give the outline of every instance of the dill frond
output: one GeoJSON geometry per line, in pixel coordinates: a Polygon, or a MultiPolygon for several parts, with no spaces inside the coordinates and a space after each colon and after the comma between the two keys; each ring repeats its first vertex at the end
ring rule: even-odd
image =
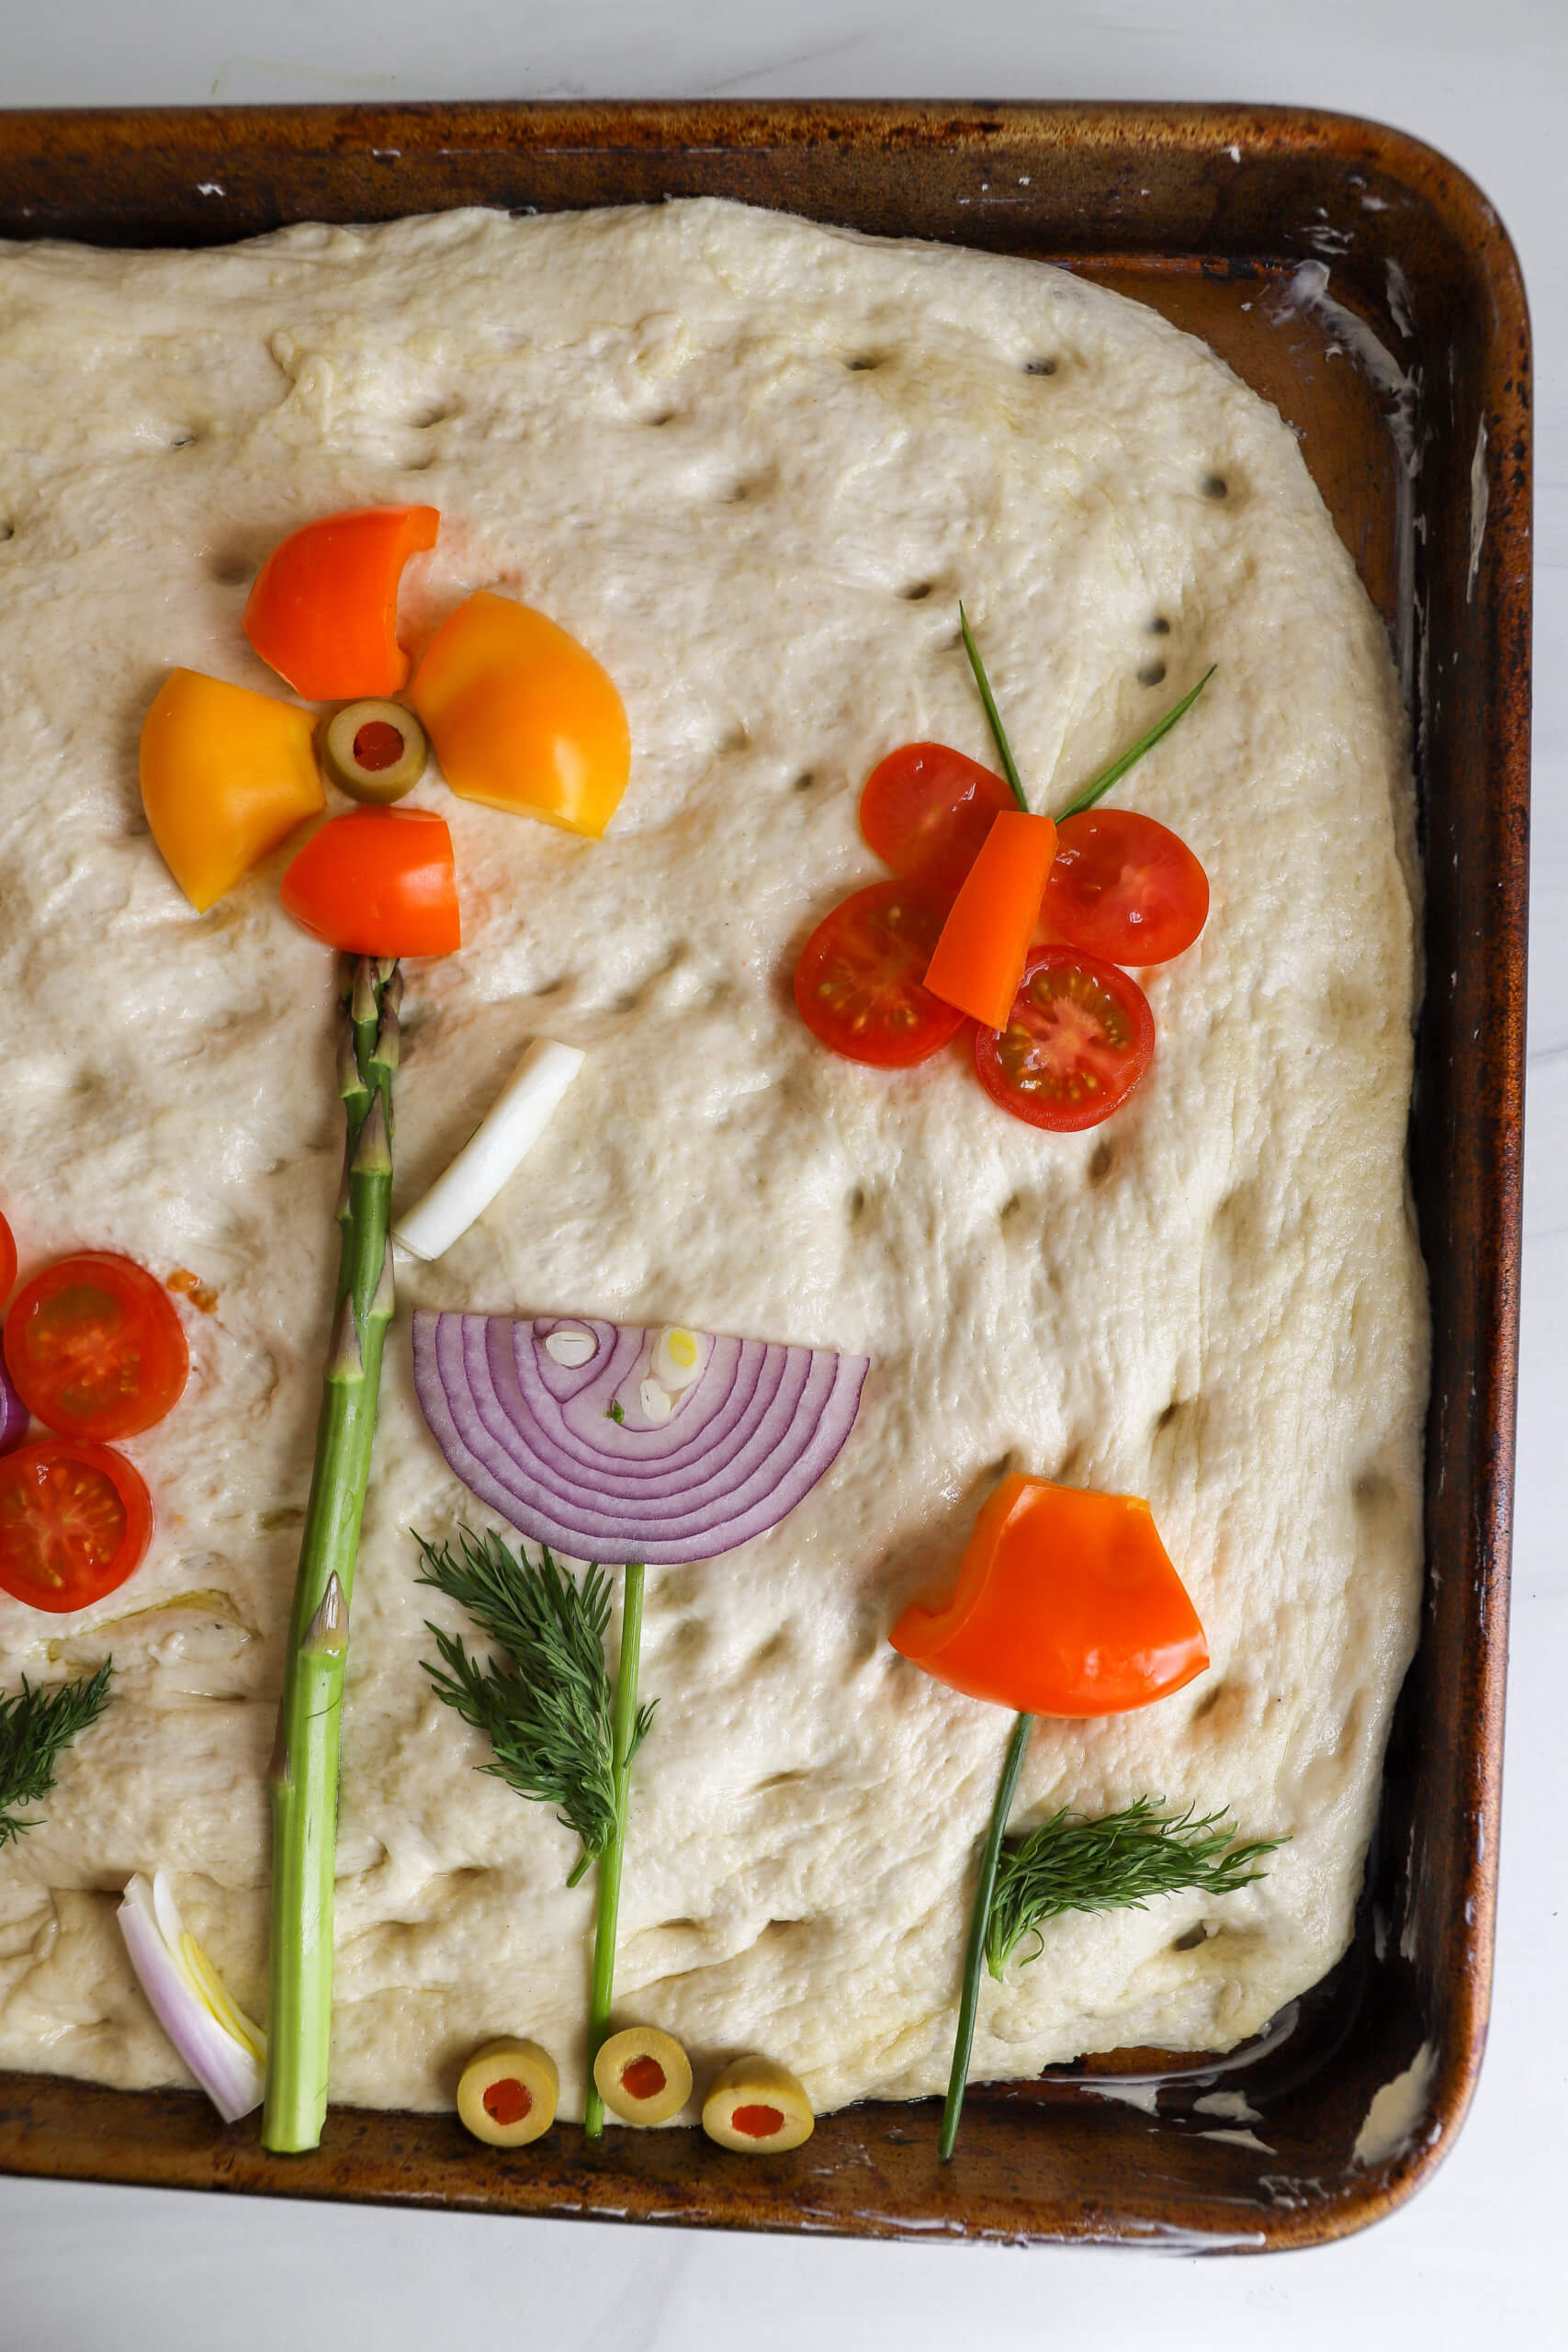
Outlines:
{"type": "Polygon", "coordinates": [[[1198,1889],[1218,1896],[1234,1892],[1265,1874],[1255,1865],[1286,1841],[1282,1837],[1242,1842],[1223,1812],[1195,1818],[1190,1806],[1181,1814],[1161,1812],[1162,1800],[1145,1796],[1131,1806],[1096,1820],[1071,1819],[1066,1807],[1002,1850],[987,1925],[985,1953],[991,1975],[999,1979],[1005,1962],[1023,1939],[1032,1934],[1036,1950],[1024,1955],[1026,1962],[1039,1958],[1044,1948],[1042,1924],[1066,1912],[1142,1907],[1154,1896],[1198,1889]]]}
{"type": "Polygon", "coordinates": [[[97,1719],[108,1702],[112,1661],[107,1659],[93,1675],[49,1689],[32,1689],[24,1675],[20,1692],[9,1698],[0,1697],[0,1849],[16,1841],[37,1822],[16,1814],[15,1808],[41,1802],[53,1788],[57,1765],[62,1751],[97,1719]]]}
{"type": "MultiPolygon", "coordinates": [[[[618,1823],[613,1766],[613,1694],[603,1647],[611,1612],[611,1579],[591,1566],[581,1584],[559,1568],[547,1547],[532,1561],[521,1545],[515,1557],[496,1531],[479,1538],[462,1530],[460,1557],[417,1536],[425,1566],[420,1581],[440,1590],[465,1611],[496,1653],[483,1665],[469,1654],[461,1639],[429,1624],[440,1654],[441,1666],[423,1662],[438,1696],[491,1741],[491,1761],[483,1768],[527,1798],[556,1804],[558,1817],[581,1841],[582,1852],[567,1883],[574,1885],[616,1835],[618,1823]]],[[[645,1737],[653,1712],[651,1703],[637,1714],[627,1761],[645,1737]]]]}

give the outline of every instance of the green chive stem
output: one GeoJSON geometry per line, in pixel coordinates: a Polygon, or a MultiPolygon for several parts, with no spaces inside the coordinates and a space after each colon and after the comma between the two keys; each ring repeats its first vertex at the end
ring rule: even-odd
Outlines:
{"type": "Polygon", "coordinates": [[[1029,814],[1029,807],[1016,763],[977,645],[961,600],[959,609],[963,640],[1007,779],[1021,810],[1029,814]]]}
{"type": "Polygon", "coordinates": [[[639,1741],[637,1695],[645,1569],[642,1564],[627,1564],[625,1574],[621,1641],[613,1723],[612,1768],[615,1814],[615,1834],[599,1858],[598,1905],[592,1982],[588,2042],[588,2073],[584,2113],[585,2136],[594,2140],[603,2133],[604,2108],[592,2070],[601,2044],[607,2037],[612,2007],[619,1900],[626,1833],[631,1758],[639,1741]]]}
{"type": "Polygon", "coordinates": [[[954,2049],[939,2142],[939,2155],[943,2162],[951,2160],[960,2123],[976,2018],[980,1984],[997,1871],[1006,1827],[1032,1725],[1032,1715],[1022,1712],[1017,1716],[1008,1747],[981,1860],[970,1923],[954,2049]]]}
{"type": "Polygon", "coordinates": [[[1213,674],[1218,664],[1212,664],[1197,684],[1162,717],[1143,737],[1090,781],[1057,813],[1057,823],[1091,808],[1176,725],[1195,702],[1213,674]]]}

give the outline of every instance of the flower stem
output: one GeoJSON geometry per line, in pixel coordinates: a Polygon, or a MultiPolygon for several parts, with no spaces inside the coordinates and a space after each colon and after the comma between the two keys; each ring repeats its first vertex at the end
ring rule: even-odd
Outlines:
{"type": "Polygon", "coordinates": [[[981,1861],[970,1922],[955,2043],[939,2142],[939,2155],[944,2163],[952,2157],[962,2112],[976,2017],[979,1990],[992,1900],[1002,1842],[1032,1724],[1032,1715],[1021,1713],[1016,1719],[1006,1754],[981,1861]]]}
{"type": "Polygon", "coordinates": [[[959,605],[962,637],[1007,780],[1021,810],[1029,814],[1029,806],[1016,763],[977,645],[961,601],[959,605]]]}
{"type": "Polygon", "coordinates": [[[630,1764],[637,1740],[637,1695],[645,1569],[642,1564],[627,1564],[625,1574],[621,1641],[612,1730],[612,1770],[615,1812],[615,1833],[599,1859],[598,1905],[592,1983],[588,2043],[588,2075],[584,2112],[584,2135],[592,2140],[602,2135],[604,2108],[592,2075],[593,2063],[608,2031],[612,2006],[619,1901],[627,1821],[630,1764]]]}
{"type": "Polygon", "coordinates": [[[393,1308],[389,1217],[391,1184],[390,1117],[399,989],[391,971],[362,957],[353,974],[339,1055],[339,1083],[347,1122],[345,1176],[338,1211],[343,1228],[336,1315],[325,1368],[313,1473],[296,1584],[276,1744],[268,1775],[274,1826],[267,2064],[262,2144],[279,2154],[308,2150],[318,2144],[325,2112],[331,2043],[333,1902],[341,1712],[355,1566],[373,1444],[384,1334],[393,1308]]]}
{"type": "Polygon", "coordinates": [[[1131,768],[1168,733],[1196,701],[1218,667],[1213,663],[1192,689],[1159,718],[1148,731],[1078,791],[1058,813],[1056,822],[1092,808],[1131,768]]]}

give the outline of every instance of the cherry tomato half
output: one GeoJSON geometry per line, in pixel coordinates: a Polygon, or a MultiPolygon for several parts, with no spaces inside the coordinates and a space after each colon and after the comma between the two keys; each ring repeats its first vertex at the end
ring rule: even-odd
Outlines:
{"type": "Polygon", "coordinates": [[[996,813],[1017,807],[1006,780],[959,752],[939,743],[922,741],[905,745],[884,758],[865,783],[860,807],[861,829],[867,842],[900,877],[951,895],[956,895],[987,837],[996,813]]]}
{"type": "Polygon", "coordinates": [[[145,1555],[152,1529],[152,1507],[145,1485],[130,1464],[109,1447],[85,1441],[60,1440],[28,1445],[0,1460],[0,1589],[31,1607],[62,1614],[89,1606],[125,1582],[145,1555]]]}
{"type": "Polygon", "coordinates": [[[1050,935],[1113,964],[1142,966],[1165,962],[1182,953],[1201,933],[1209,910],[1209,884],[1201,864],[1178,835],[1153,819],[1129,810],[1095,808],[1065,820],[1059,828],[1056,857],[1047,883],[1042,910],[1050,935]]]}
{"type": "Polygon", "coordinates": [[[17,1390],[33,1415],[64,1435],[96,1441],[137,1435],[165,1417],[182,1393],[188,1374],[188,1350],[178,1315],[162,1286],[134,1261],[107,1252],[84,1252],[57,1261],[24,1285],[6,1320],[4,1336],[5,1359],[17,1390]]]}
{"type": "Polygon", "coordinates": [[[12,1231],[4,1215],[0,1213],[0,1310],[4,1307],[15,1281],[17,1263],[17,1257],[12,1231]]]}
{"type": "Polygon", "coordinates": [[[981,1084],[1001,1107],[1033,1125],[1055,1131],[1077,1131],[1100,1124],[1126,1100],[1145,1074],[1153,1055],[1156,1027],[1146,998],[1127,972],[1069,946],[1052,944],[1032,949],[1008,1024],[1002,1031],[976,1028],[975,1061],[981,1084]]]}
{"type": "Polygon", "coordinates": [[[945,898],[901,880],[873,885],[850,896],[829,914],[805,944],[795,975],[795,998],[803,1021],[820,1041],[847,1058],[879,1068],[906,1068],[929,1058],[953,1037],[966,1016],[926,989],[922,978],[949,909],[945,898]]]}
{"type": "Polygon", "coordinates": [[[446,821],[433,811],[398,808],[366,808],[328,820],[296,856],[282,876],[280,894],[286,911],[311,935],[342,951],[363,955],[434,956],[455,952],[461,943],[453,848],[446,821]]]}

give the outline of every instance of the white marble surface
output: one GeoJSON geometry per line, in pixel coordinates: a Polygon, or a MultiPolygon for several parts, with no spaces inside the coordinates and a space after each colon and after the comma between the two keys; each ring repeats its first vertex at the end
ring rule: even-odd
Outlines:
{"type": "Polygon", "coordinates": [[[1494,2344],[1531,2352],[1555,2331],[1568,2161],[1568,1859],[1559,1667],[1568,1647],[1568,672],[1558,656],[1568,617],[1568,237],[1559,176],[1568,84],[1568,7],[1554,0],[782,0],[755,10],[728,0],[579,0],[566,9],[519,0],[0,0],[0,102],[11,106],[430,96],[846,96],[1227,98],[1324,105],[1397,123],[1459,160],[1491,195],[1518,245],[1533,305],[1537,365],[1536,742],[1526,1266],[1511,1674],[1497,1978],[1490,2051],[1473,2113],[1449,2163],[1416,2202],[1375,2231],[1329,2250],[1258,2261],[792,2241],[319,2208],[0,2180],[0,2344],[7,2352],[340,2346],[405,2352],[480,2331],[493,2340],[645,2352],[743,2343],[749,2352],[898,2346],[902,2351],[1058,2340],[1183,2351],[1259,2331],[1272,2346],[1494,2344]]]}

